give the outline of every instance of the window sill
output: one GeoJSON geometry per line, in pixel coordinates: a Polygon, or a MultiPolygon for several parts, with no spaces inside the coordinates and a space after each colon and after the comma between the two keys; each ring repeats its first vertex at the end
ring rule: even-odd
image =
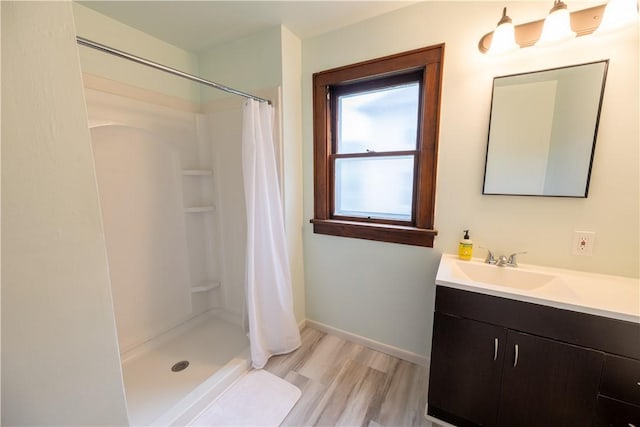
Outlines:
{"type": "Polygon", "coordinates": [[[377,241],[427,247],[433,247],[434,238],[437,234],[437,230],[419,228],[408,226],[390,225],[384,224],[357,222],[353,221],[313,219],[309,221],[314,225],[314,233],[345,237],[356,238],[377,241]]]}

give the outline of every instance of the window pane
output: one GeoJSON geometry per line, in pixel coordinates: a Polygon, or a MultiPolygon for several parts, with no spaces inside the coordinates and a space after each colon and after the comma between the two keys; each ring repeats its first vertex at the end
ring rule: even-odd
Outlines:
{"type": "Polygon", "coordinates": [[[366,217],[410,221],[412,212],[414,161],[414,156],[395,156],[393,157],[342,158],[335,160],[335,215],[366,217]]]}
{"type": "Polygon", "coordinates": [[[416,150],[419,97],[419,82],[412,83],[365,92],[340,96],[338,100],[338,153],[354,153],[372,151],[380,152],[389,151],[416,150]]]}

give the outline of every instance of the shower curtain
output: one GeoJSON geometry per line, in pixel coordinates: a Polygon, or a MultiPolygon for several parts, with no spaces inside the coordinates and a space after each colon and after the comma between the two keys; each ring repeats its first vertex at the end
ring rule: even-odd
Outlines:
{"type": "Polygon", "coordinates": [[[264,102],[260,102],[250,99],[245,102],[243,112],[242,150],[243,154],[243,174],[247,219],[246,295],[251,355],[253,368],[261,369],[271,356],[290,352],[299,347],[301,343],[299,331],[294,317],[290,270],[285,236],[283,211],[276,167],[272,133],[274,116],[273,107],[264,102]]]}

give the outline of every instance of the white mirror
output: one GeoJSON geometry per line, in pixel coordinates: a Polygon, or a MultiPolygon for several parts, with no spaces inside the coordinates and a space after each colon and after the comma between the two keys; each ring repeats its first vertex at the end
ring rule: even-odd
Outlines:
{"type": "Polygon", "coordinates": [[[589,181],[608,64],[608,60],[585,64],[494,78],[486,161],[483,194],[587,197],[589,181]]]}

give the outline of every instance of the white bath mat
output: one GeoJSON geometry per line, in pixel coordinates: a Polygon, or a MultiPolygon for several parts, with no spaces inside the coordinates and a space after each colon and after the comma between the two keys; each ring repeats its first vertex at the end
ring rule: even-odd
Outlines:
{"type": "Polygon", "coordinates": [[[279,426],[290,411],[301,395],[301,391],[295,386],[278,377],[263,370],[252,370],[234,384],[217,399],[200,415],[189,424],[193,426],[279,426]]]}

